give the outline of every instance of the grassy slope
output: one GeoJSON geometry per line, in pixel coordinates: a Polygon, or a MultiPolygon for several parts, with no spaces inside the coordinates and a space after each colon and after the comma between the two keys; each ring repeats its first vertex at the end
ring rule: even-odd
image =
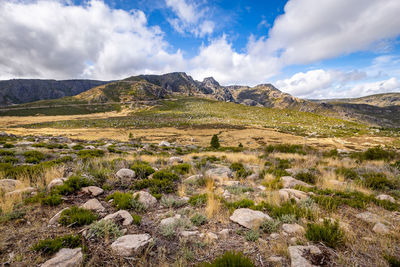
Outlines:
{"type": "Polygon", "coordinates": [[[191,127],[218,128],[231,127],[258,126],[270,128],[275,128],[283,132],[294,133],[300,135],[308,135],[315,133],[321,136],[341,136],[366,133],[368,129],[365,125],[324,116],[311,113],[267,108],[245,106],[231,103],[220,102],[213,100],[197,98],[183,98],[175,101],[162,101],[160,106],[153,107],[152,109],[133,113],[129,116],[103,119],[62,121],[23,125],[27,128],[53,127],[60,128],[89,128],[93,127],[142,128],[175,127],[191,127]]]}

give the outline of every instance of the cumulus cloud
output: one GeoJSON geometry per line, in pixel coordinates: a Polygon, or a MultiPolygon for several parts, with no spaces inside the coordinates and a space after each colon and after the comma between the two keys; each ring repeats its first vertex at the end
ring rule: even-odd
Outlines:
{"type": "Polygon", "coordinates": [[[174,29],[178,32],[182,34],[188,32],[193,34],[198,37],[203,37],[212,34],[214,30],[215,25],[213,21],[205,19],[206,8],[203,9],[201,8],[193,2],[188,2],[185,0],[166,0],[166,5],[173,10],[177,18],[172,18],[168,19],[169,22],[174,29]]]}
{"type": "Polygon", "coordinates": [[[344,72],[336,70],[327,70],[319,69],[317,70],[312,70],[304,73],[302,72],[294,74],[293,76],[287,79],[277,81],[276,86],[285,92],[287,92],[296,96],[306,98],[317,98],[319,99],[334,98],[355,97],[381,93],[400,91],[400,82],[394,77],[384,80],[369,82],[364,82],[364,80],[369,78],[365,72],[356,71],[344,72]]]}
{"type": "Polygon", "coordinates": [[[118,79],[137,73],[159,73],[173,71],[184,66],[184,61],[180,51],[169,52],[170,48],[168,43],[164,41],[163,33],[159,27],[148,27],[145,14],[139,10],[127,11],[112,9],[101,1],[93,0],[82,6],[71,5],[58,1],[50,1],[42,0],[34,2],[2,1],[0,5],[0,74],[1,78],[18,77],[75,78],[79,77],[104,79],[118,79]]]}

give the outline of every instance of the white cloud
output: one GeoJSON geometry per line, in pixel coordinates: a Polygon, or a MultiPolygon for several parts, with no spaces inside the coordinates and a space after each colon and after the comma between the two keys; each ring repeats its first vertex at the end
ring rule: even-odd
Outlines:
{"type": "Polygon", "coordinates": [[[148,27],[145,14],[138,10],[127,11],[112,9],[101,1],[91,0],[84,6],[69,5],[58,1],[42,1],[24,2],[12,1],[0,3],[0,78],[18,77],[75,78],[79,77],[105,79],[116,79],[140,73],[161,73],[175,70],[184,66],[184,60],[179,50],[171,53],[169,45],[163,38],[163,33],[159,27],[148,27]]]}
{"type": "Polygon", "coordinates": [[[177,18],[169,18],[168,21],[175,30],[180,33],[183,34],[187,32],[193,34],[197,37],[203,37],[207,35],[211,35],[214,31],[215,25],[211,20],[207,20],[205,15],[208,8],[202,8],[198,5],[193,2],[188,2],[185,0],[166,0],[166,5],[173,10],[177,18]]]}
{"type": "Polygon", "coordinates": [[[364,80],[368,78],[365,72],[353,71],[349,72],[345,72],[334,70],[327,70],[319,69],[317,70],[313,70],[303,73],[304,72],[297,73],[288,79],[280,80],[275,83],[278,88],[284,91],[299,97],[324,99],[329,98],[340,98],[366,96],[367,95],[382,93],[398,91],[400,90],[400,82],[394,77],[384,80],[369,82],[364,82],[364,80]]]}

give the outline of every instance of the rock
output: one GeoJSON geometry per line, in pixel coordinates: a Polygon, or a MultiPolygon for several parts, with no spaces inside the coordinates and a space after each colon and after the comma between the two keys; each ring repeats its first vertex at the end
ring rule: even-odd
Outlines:
{"type": "Polygon", "coordinates": [[[289,244],[292,245],[296,245],[298,240],[296,237],[291,237],[289,240],[289,244]]]}
{"type": "Polygon", "coordinates": [[[20,181],[12,179],[0,179],[0,191],[9,192],[16,190],[17,187],[21,187],[22,185],[22,183],[20,181]]]}
{"type": "Polygon", "coordinates": [[[94,198],[89,200],[82,205],[81,204],[81,208],[85,208],[86,209],[95,211],[100,212],[106,211],[105,210],[105,209],[102,205],[97,199],[94,198]]]}
{"type": "Polygon", "coordinates": [[[301,226],[297,224],[283,224],[282,226],[282,230],[288,234],[299,234],[304,233],[305,229],[301,226]]]}
{"type": "Polygon", "coordinates": [[[161,141],[158,146],[161,147],[171,147],[171,144],[169,142],[165,141],[161,141]]]}
{"type": "Polygon", "coordinates": [[[36,191],[36,189],[32,187],[28,187],[20,189],[19,189],[9,192],[5,194],[5,197],[10,197],[21,196],[22,194],[31,193],[36,191]]]}
{"type": "Polygon", "coordinates": [[[123,168],[119,170],[116,174],[116,175],[119,179],[126,180],[130,180],[135,178],[136,176],[135,172],[134,171],[130,169],[123,168]]]}
{"type": "Polygon", "coordinates": [[[290,176],[283,176],[282,178],[281,176],[281,180],[283,184],[284,189],[285,188],[292,188],[298,185],[307,187],[311,187],[312,186],[302,181],[296,179],[290,176]]]}
{"type": "Polygon", "coordinates": [[[269,238],[272,240],[274,240],[278,239],[280,235],[277,233],[274,233],[270,234],[269,238]]]}
{"type": "Polygon", "coordinates": [[[389,201],[393,203],[395,203],[395,200],[392,196],[384,194],[380,194],[382,195],[378,195],[376,198],[380,200],[384,200],[389,201]]]}
{"type": "Polygon", "coordinates": [[[87,187],[83,187],[81,190],[86,193],[89,194],[90,194],[95,197],[103,193],[104,191],[104,190],[96,186],[89,186],[87,187]]]}
{"type": "Polygon", "coordinates": [[[315,254],[317,255],[322,253],[318,247],[311,245],[309,246],[289,246],[288,248],[289,254],[291,261],[291,266],[294,267],[313,267],[312,263],[310,263],[307,259],[302,256],[307,253],[315,254]]]}
{"type": "Polygon", "coordinates": [[[209,232],[206,234],[206,238],[209,240],[213,241],[218,240],[218,236],[215,234],[211,232],[209,232]]]}
{"type": "Polygon", "coordinates": [[[268,258],[269,263],[270,262],[277,263],[281,263],[283,260],[283,258],[278,256],[272,256],[268,258]]]}
{"type": "Polygon", "coordinates": [[[265,191],[266,189],[266,187],[261,185],[256,188],[262,191],[265,191]]]}
{"type": "Polygon", "coordinates": [[[47,188],[50,192],[50,190],[57,186],[63,185],[64,183],[67,179],[65,178],[55,178],[57,179],[53,179],[47,186],[47,188]]]}
{"type": "Polygon", "coordinates": [[[380,220],[379,216],[370,212],[367,211],[356,215],[357,218],[362,220],[368,223],[376,223],[380,222],[380,220]]]}
{"type": "Polygon", "coordinates": [[[293,189],[280,189],[279,192],[280,197],[282,201],[287,201],[293,198],[297,202],[304,199],[307,199],[308,197],[307,193],[305,193],[305,192],[293,189]]]}
{"type": "Polygon", "coordinates": [[[218,234],[220,235],[224,238],[225,238],[229,237],[230,231],[229,229],[225,229],[221,230],[218,234]]]}
{"type": "Polygon", "coordinates": [[[222,185],[227,186],[236,186],[240,184],[240,183],[239,181],[227,180],[229,181],[224,181],[223,180],[222,185]]]}
{"type": "Polygon", "coordinates": [[[149,234],[135,234],[131,235],[127,235],[119,237],[118,239],[111,244],[111,247],[114,252],[120,256],[126,257],[133,256],[140,253],[149,243],[153,240],[149,234]]]}
{"type": "Polygon", "coordinates": [[[373,231],[376,233],[384,235],[389,234],[389,229],[384,224],[380,223],[376,223],[373,228],[373,231]]]}
{"type": "Polygon", "coordinates": [[[81,266],[83,262],[83,255],[81,249],[81,248],[70,249],[68,248],[62,248],[55,256],[41,265],[43,267],[70,267],[81,266]]]}
{"type": "Polygon", "coordinates": [[[60,219],[61,215],[61,214],[63,211],[68,209],[69,208],[65,208],[63,209],[57,213],[50,219],[48,223],[50,226],[53,225],[57,224],[59,219],[60,219]]]}
{"type": "Polygon", "coordinates": [[[248,180],[258,180],[259,178],[259,173],[254,173],[252,174],[245,178],[248,180]]]}
{"type": "Polygon", "coordinates": [[[201,174],[196,174],[198,175],[193,175],[185,179],[184,182],[187,183],[192,184],[190,183],[195,183],[199,180],[203,178],[203,175],[201,174]]]}
{"type": "Polygon", "coordinates": [[[181,215],[179,214],[177,214],[173,217],[169,217],[161,220],[160,222],[160,226],[164,226],[172,224],[174,224],[180,220],[181,219],[181,215]]]}
{"type": "Polygon", "coordinates": [[[205,176],[210,177],[210,178],[218,181],[221,182],[224,180],[228,180],[233,177],[233,174],[231,170],[227,167],[220,167],[216,168],[210,169],[205,172],[205,176]]]}
{"type": "Polygon", "coordinates": [[[186,238],[200,234],[199,233],[199,231],[181,231],[180,234],[182,237],[186,237],[186,238]]]}
{"type": "Polygon", "coordinates": [[[240,208],[235,210],[230,218],[230,220],[239,224],[247,228],[252,229],[258,228],[264,220],[271,220],[271,217],[264,213],[260,211],[256,211],[246,208],[240,208]]]}
{"type": "Polygon", "coordinates": [[[126,226],[132,224],[133,220],[132,216],[131,215],[128,211],[124,210],[120,210],[116,212],[108,215],[103,218],[105,220],[121,221],[122,219],[122,225],[126,226]]]}
{"type": "Polygon", "coordinates": [[[139,196],[138,201],[143,204],[146,208],[147,209],[152,207],[156,205],[158,200],[149,193],[145,191],[138,191],[140,192],[135,192],[133,195],[134,199],[138,194],[139,196]]]}
{"type": "Polygon", "coordinates": [[[168,160],[168,164],[171,164],[169,165],[176,163],[183,163],[183,159],[180,157],[170,157],[168,160]]]}

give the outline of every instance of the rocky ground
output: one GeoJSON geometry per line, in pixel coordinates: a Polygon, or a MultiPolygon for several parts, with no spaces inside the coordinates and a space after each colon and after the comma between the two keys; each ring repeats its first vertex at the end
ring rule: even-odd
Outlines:
{"type": "Polygon", "coordinates": [[[267,145],[259,148],[233,147],[201,147],[163,141],[157,144],[141,143],[133,139],[126,142],[110,140],[89,141],[73,140],[63,137],[38,136],[20,137],[2,133],[0,155],[0,205],[0,263],[7,266],[196,266],[212,262],[228,251],[240,252],[240,259],[248,258],[254,266],[398,266],[400,259],[400,152],[389,147],[355,151],[322,150],[301,145],[267,145]]]}

